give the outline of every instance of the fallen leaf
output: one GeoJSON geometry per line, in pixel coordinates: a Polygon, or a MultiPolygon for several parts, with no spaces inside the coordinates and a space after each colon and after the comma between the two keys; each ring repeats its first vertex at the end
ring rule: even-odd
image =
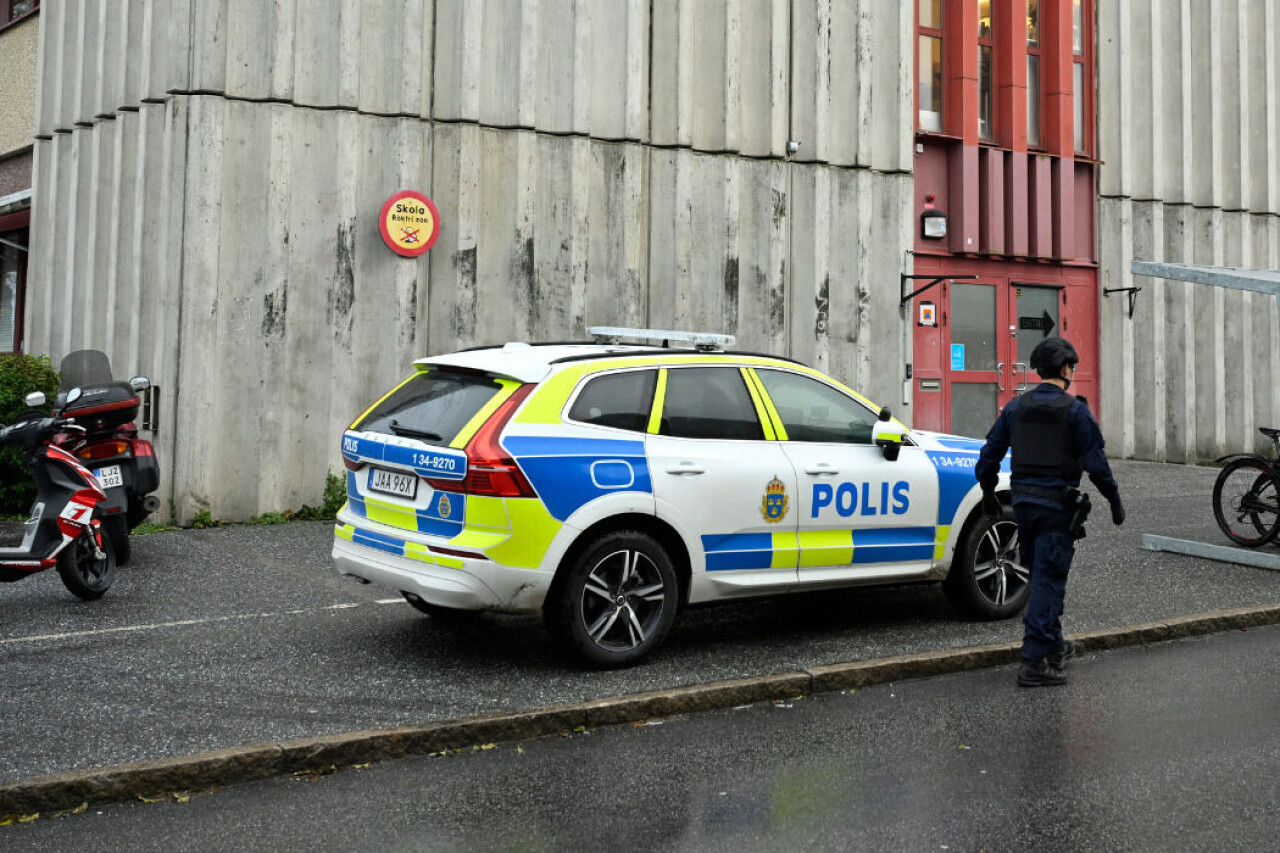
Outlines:
{"type": "Polygon", "coordinates": [[[351,765],[351,769],[358,769],[356,770],[365,769],[371,767],[371,763],[366,763],[362,764],[351,765]]]}
{"type": "Polygon", "coordinates": [[[35,813],[18,816],[18,822],[21,824],[31,823],[40,818],[40,812],[35,813]]]}
{"type": "Polygon", "coordinates": [[[518,745],[517,748],[517,754],[524,754],[524,751],[522,747],[518,745]]]}
{"type": "Polygon", "coordinates": [[[184,804],[189,803],[191,799],[191,795],[183,792],[174,792],[173,795],[175,801],[184,804]]]}
{"type": "Polygon", "coordinates": [[[963,750],[967,750],[971,748],[967,746],[962,744],[960,745],[959,745],[958,749],[963,750]]]}
{"type": "Polygon", "coordinates": [[[490,750],[496,747],[496,743],[486,743],[488,744],[479,745],[477,748],[480,750],[490,750]]]}
{"type": "MultiPolygon", "coordinates": [[[[138,795],[138,799],[144,802],[149,803],[154,803],[161,802],[164,798],[163,796],[159,797],[151,798],[141,795],[138,795]]],[[[294,775],[299,775],[304,771],[300,771],[299,773],[294,775]]]]}
{"type": "Polygon", "coordinates": [[[77,807],[71,811],[71,814],[81,814],[87,811],[88,805],[87,801],[84,801],[77,807]]]}

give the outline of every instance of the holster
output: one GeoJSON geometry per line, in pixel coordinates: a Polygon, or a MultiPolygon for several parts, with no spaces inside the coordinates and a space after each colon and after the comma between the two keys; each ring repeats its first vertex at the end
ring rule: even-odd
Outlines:
{"type": "Polygon", "coordinates": [[[1081,539],[1086,537],[1085,525],[1088,516],[1091,511],[1091,501],[1087,493],[1077,488],[1069,488],[1066,492],[1066,509],[1069,515],[1068,532],[1073,539],[1081,539]]]}

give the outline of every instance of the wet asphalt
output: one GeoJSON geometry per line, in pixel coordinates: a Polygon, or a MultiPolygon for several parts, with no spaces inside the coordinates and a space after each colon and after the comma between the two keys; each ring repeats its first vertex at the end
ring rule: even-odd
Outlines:
{"type": "Polygon", "coordinates": [[[1280,781],[1280,625],[1080,656],[1069,663],[1069,685],[1028,690],[1014,686],[1015,667],[1007,666],[705,713],[386,763],[330,775],[303,775],[197,793],[188,802],[116,803],[0,829],[0,846],[33,850],[669,850],[1261,850],[1274,848],[1280,821],[1274,790],[1280,781]]]}
{"type": "MultiPolygon", "coordinates": [[[[971,623],[951,609],[935,585],[789,596],[689,610],[663,648],[636,668],[609,672],[585,671],[553,650],[538,617],[484,616],[458,625],[419,615],[392,592],[338,578],[329,565],[331,527],[323,522],[168,532],[134,539],[134,560],[103,600],[84,604],[65,591],[54,572],[0,587],[0,780],[197,753],[227,747],[523,709],[870,658],[1017,640],[1022,630],[1019,622],[971,623]]],[[[1067,633],[1120,626],[1233,607],[1280,602],[1280,573],[1140,550],[1142,532],[1226,544],[1211,518],[1210,495],[1216,469],[1119,461],[1114,465],[1130,517],[1122,529],[1096,519],[1077,553],[1063,622],[1067,633]]]]}

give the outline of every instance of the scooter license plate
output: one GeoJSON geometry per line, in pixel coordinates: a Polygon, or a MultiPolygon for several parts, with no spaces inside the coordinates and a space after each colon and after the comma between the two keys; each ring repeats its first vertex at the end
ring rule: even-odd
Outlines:
{"type": "Polygon", "coordinates": [[[378,468],[371,468],[368,484],[371,490],[410,499],[415,499],[418,479],[417,475],[396,472],[378,468]]]}
{"type": "Polygon", "coordinates": [[[124,485],[120,465],[111,465],[93,471],[94,476],[99,482],[103,489],[115,487],[119,487],[124,485]]]}

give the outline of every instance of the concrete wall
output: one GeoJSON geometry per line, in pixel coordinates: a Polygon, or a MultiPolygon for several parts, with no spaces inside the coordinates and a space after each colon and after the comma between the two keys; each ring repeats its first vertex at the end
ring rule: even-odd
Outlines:
{"type": "Polygon", "coordinates": [[[476,343],[582,337],[588,324],[642,325],[735,332],[742,348],[789,354],[823,367],[894,406],[903,357],[897,291],[904,250],[911,245],[912,14],[910,5],[861,0],[282,0],[196,0],[180,15],[164,0],[119,4],[66,0],[45,10],[27,349],[60,356],[85,345],[106,349],[119,373],[146,372],[161,386],[163,490],[180,521],[203,509],[233,519],[318,501],[326,471],[339,468],[338,434],[354,415],[422,356],[476,343]],[[418,260],[399,258],[381,244],[376,217],[382,200],[401,187],[421,189],[435,200],[444,226],[433,251],[418,260]],[[786,158],[787,138],[801,141],[798,157],[786,158]]]}
{"type": "Polygon", "coordinates": [[[1122,293],[1101,300],[1102,407],[1110,452],[1156,460],[1190,461],[1253,448],[1270,448],[1256,431],[1256,426],[1280,426],[1280,318],[1272,296],[1130,275],[1131,260],[1277,269],[1280,255],[1280,6],[1267,0],[1100,0],[1098,22],[1100,159],[1101,288],[1142,287],[1131,320],[1122,293]]]}
{"type": "Polygon", "coordinates": [[[36,13],[0,32],[0,158],[31,146],[34,127],[36,86],[35,79],[38,57],[39,26],[40,16],[36,13]]]}

